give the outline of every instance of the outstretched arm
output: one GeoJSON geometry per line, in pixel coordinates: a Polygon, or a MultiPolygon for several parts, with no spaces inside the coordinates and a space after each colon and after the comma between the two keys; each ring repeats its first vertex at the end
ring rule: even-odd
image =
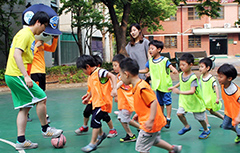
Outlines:
{"type": "Polygon", "coordinates": [[[111,95],[112,97],[116,97],[117,95],[117,79],[115,75],[110,72],[107,73],[107,78],[109,78],[111,80],[112,84],[112,90],[111,95]]]}
{"type": "Polygon", "coordinates": [[[54,36],[53,40],[52,45],[50,45],[46,43],[44,43],[44,50],[50,52],[55,52],[57,46],[58,40],[58,36],[54,36]]]}
{"type": "Polygon", "coordinates": [[[149,72],[149,69],[146,67],[145,69],[139,70],[139,73],[144,74],[149,72]]]}
{"type": "Polygon", "coordinates": [[[145,123],[145,125],[144,125],[146,129],[151,130],[152,130],[153,125],[157,110],[157,107],[158,103],[156,99],[151,103],[150,108],[150,114],[149,118],[145,123]]]}
{"type": "Polygon", "coordinates": [[[174,73],[172,74],[178,74],[178,72],[176,68],[174,66],[170,65],[169,66],[170,70],[174,73]]]}

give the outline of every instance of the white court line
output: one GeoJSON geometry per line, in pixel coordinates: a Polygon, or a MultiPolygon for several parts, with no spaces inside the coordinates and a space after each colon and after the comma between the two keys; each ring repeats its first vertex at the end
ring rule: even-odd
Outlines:
{"type": "MultiPolygon", "coordinates": [[[[4,142],[14,147],[15,149],[15,143],[11,142],[7,140],[1,139],[0,137],[0,141],[4,142]]],[[[18,150],[19,153],[25,153],[25,151],[23,150],[18,150]]]]}

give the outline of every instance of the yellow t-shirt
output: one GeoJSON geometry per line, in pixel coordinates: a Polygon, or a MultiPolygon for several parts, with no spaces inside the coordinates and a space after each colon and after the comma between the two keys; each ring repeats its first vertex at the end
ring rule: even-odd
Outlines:
{"type": "Polygon", "coordinates": [[[14,37],[10,48],[8,60],[5,74],[11,76],[21,76],[23,75],[19,69],[15,61],[14,57],[14,53],[16,48],[20,49],[24,52],[22,54],[22,58],[26,71],[27,69],[28,64],[31,64],[33,59],[33,54],[35,43],[35,39],[34,35],[28,26],[25,28],[21,29],[14,37]]]}

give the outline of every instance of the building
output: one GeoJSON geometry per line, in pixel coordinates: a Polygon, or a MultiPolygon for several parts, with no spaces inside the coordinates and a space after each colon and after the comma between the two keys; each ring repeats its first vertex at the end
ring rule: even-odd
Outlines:
{"type": "Polygon", "coordinates": [[[239,19],[240,15],[240,7],[237,3],[232,0],[225,0],[221,2],[221,6],[220,17],[214,19],[207,16],[203,16],[199,18],[194,7],[197,3],[197,0],[188,0],[186,5],[181,4],[181,5],[177,7],[178,9],[175,16],[171,16],[168,20],[159,23],[162,24],[164,31],[160,30],[155,32],[151,34],[145,31],[142,32],[151,40],[154,39],[159,40],[164,42],[164,48],[163,52],[170,52],[171,57],[175,57],[174,52],[200,51],[206,51],[208,55],[222,55],[233,56],[240,53],[240,30],[239,25],[235,25],[235,22],[239,19]]]}

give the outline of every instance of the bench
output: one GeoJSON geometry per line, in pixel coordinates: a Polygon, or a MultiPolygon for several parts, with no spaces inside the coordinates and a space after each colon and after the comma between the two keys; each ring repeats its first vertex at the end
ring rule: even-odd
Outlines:
{"type": "Polygon", "coordinates": [[[214,62],[215,60],[215,56],[207,56],[207,55],[206,51],[194,51],[192,52],[175,52],[176,67],[179,71],[180,70],[179,65],[179,60],[181,56],[185,53],[189,53],[193,55],[194,57],[194,62],[193,66],[194,65],[193,69],[197,69],[198,71],[198,67],[199,61],[203,58],[208,57],[212,59],[213,63],[214,64],[212,70],[215,66],[214,62]]]}
{"type": "Polygon", "coordinates": [[[161,56],[167,57],[173,66],[176,67],[176,62],[175,58],[171,58],[170,53],[168,52],[163,52],[165,53],[160,53],[161,56]]]}

